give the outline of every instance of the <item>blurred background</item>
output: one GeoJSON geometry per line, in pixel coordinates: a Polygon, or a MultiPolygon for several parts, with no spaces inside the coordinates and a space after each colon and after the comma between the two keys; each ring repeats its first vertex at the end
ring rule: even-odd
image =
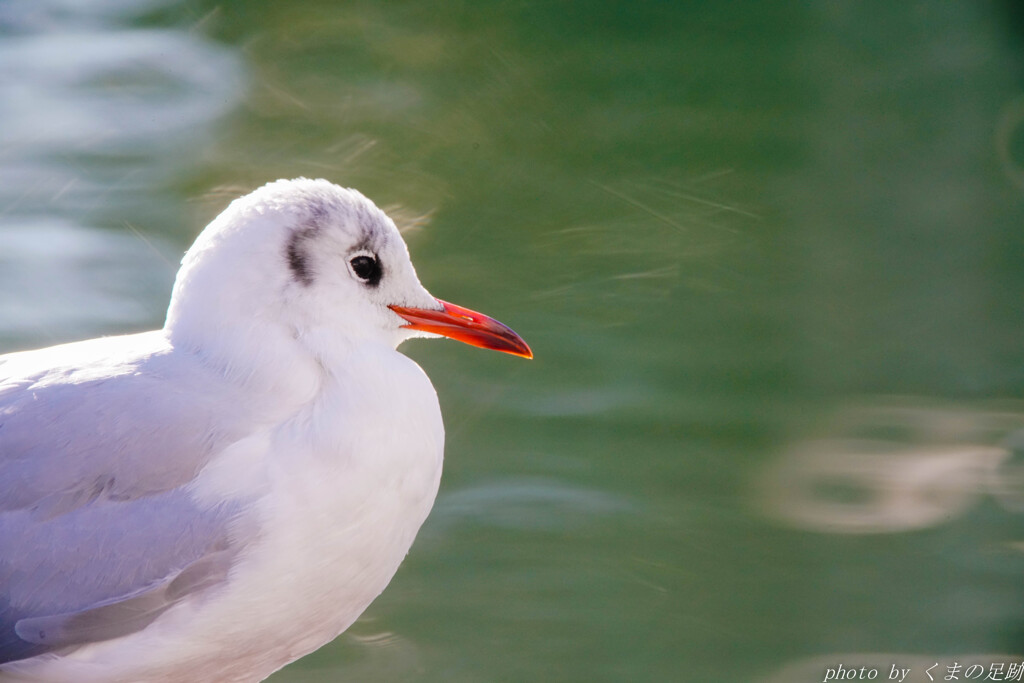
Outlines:
{"type": "Polygon", "coordinates": [[[537,355],[532,363],[447,343],[411,342],[402,348],[428,371],[438,389],[448,431],[445,477],[435,509],[391,586],[341,639],[274,675],[272,683],[351,681],[821,681],[836,664],[876,667],[881,681],[899,661],[921,681],[932,662],[1024,662],[1024,6],[1016,2],[524,2],[272,2],[268,0],[39,0],[0,3],[0,352],[160,326],[179,257],[202,227],[235,197],[278,177],[321,177],[362,190],[402,225],[422,281],[435,295],[492,314],[524,335],[537,355]]]}

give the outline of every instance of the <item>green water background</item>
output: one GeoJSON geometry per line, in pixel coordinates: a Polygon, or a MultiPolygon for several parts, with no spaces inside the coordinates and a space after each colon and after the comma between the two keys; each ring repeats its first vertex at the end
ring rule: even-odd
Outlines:
{"type": "Polygon", "coordinates": [[[437,505],[393,583],[344,637],[271,678],[274,683],[353,681],[818,681],[829,664],[862,660],[884,670],[899,657],[929,662],[969,655],[1020,662],[1024,646],[1024,408],[1024,382],[1024,14],[1014,2],[267,2],[98,2],[88,6],[49,1],[0,9],[0,217],[0,350],[159,326],[178,258],[197,232],[234,197],[276,177],[319,176],[362,190],[403,224],[422,281],[437,296],[492,314],[522,333],[536,353],[533,363],[440,342],[412,342],[402,348],[428,371],[438,391],[447,425],[446,469],[437,505]]]}

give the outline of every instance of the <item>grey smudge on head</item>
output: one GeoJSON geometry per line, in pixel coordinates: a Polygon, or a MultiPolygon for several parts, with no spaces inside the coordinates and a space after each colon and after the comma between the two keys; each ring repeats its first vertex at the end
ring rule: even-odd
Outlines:
{"type": "Polygon", "coordinates": [[[324,222],[328,216],[328,208],[320,201],[311,201],[308,205],[308,218],[293,231],[288,240],[285,251],[286,258],[294,279],[304,286],[310,286],[315,278],[307,245],[321,232],[324,222]]]}
{"type": "Polygon", "coordinates": [[[320,230],[320,224],[314,221],[293,231],[287,242],[285,252],[289,268],[295,280],[305,286],[310,286],[314,279],[308,252],[308,244],[320,230]]]}

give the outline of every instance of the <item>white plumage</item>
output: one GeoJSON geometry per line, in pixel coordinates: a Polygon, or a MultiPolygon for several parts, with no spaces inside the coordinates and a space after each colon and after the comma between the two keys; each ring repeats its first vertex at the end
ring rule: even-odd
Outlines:
{"type": "Polygon", "coordinates": [[[163,330],[0,355],[0,681],[102,682],[255,681],[328,642],[349,626],[390,581],[432,506],[442,470],[443,430],[436,394],[424,372],[394,348],[410,336],[444,336],[530,358],[528,346],[510,329],[484,316],[435,299],[420,285],[395,225],[364,196],[320,179],[275,182],[237,200],[206,228],[183,260],[163,330]]]}

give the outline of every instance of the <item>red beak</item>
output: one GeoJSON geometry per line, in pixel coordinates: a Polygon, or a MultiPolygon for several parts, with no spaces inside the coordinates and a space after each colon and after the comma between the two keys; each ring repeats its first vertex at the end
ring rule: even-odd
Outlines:
{"type": "Polygon", "coordinates": [[[531,359],[533,355],[531,350],[524,340],[506,325],[483,314],[444,301],[438,300],[444,310],[432,310],[392,305],[388,307],[408,322],[404,327],[439,335],[460,341],[475,346],[507,353],[531,359]]]}

